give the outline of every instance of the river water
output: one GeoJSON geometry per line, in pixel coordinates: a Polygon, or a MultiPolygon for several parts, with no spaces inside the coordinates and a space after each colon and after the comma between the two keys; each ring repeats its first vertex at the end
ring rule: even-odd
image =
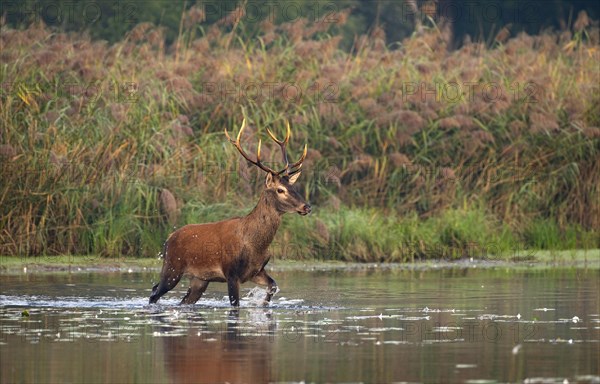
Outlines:
{"type": "Polygon", "coordinates": [[[44,273],[25,272],[0,275],[0,382],[5,383],[159,383],[244,382],[249,383],[330,382],[499,383],[510,382],[543,383],[600,383],[600,269],[578,268],[479,267],[460,265],[441,268],[368,266],[341,268],[276,270],[271,273],[281,288],[268,308],[259,307],[264,291],[247,283],[241,292],[245,297],[239,310],[233,312],[228,304],[225,284],[212,283],[198,305],[177,306],[186,289],[184,281],[155,305],[146,304],[152,284],[158,280],[158,270],[72,271],[44,273]]]}

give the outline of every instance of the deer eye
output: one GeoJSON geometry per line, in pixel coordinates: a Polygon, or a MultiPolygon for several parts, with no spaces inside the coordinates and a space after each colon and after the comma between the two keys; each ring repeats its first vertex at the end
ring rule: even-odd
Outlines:
{"type": "Polygon", "coordinates": [[[285,190],[282,188],[278,188],[277,191],[280,195],[281,194],[285,193],[285,190]]]}

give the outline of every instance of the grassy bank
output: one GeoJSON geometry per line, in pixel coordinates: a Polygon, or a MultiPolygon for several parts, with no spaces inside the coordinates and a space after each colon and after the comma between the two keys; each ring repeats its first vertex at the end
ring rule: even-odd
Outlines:
{"type": "MultiPolygon", "coordinates": [[[[144,23],[137,27],[121,41],[110,46],[81,35],[58,33],[37,24],[23,31],[2,27],[0,141],[0,255],[94,254],[105,256],[156,256],[170,230],[187,223],[212,221],[248,212],[255,202],[264,177],[244,163],[222,133],[224,127],[236,132],[244,115],[251,122],[243,143],[253,151],[259,137],[265,139],[265,125],[281,132],[287,118],[293,123],[292,155],[296,155],[305,141],[310,148],[301,180],[315,210],[310,217],[287,216],[273,246],[274,252],[294,260],[319,256],[332,260],[405,261],[423,258],[454,258],[505,253],[515,249],[600,249],[600,111],[598,28],[592,25],[580,30],[536,36],[519,35],[489,49],[474,42],[450,53],[436,28],[413,36],[392,51],[378,31],[357,38],[350,53],[339,49],[338,25],[299,20],[278,26],[264,25],[259,40],[245,41],[235,34],[244,24],[218,24],[201,33],[183,28],[176,43],[166,47],[160,29],[144,23]]],[[[276,162],[278,153],[264,145],[263,158],[276,162]]]]}
{"type": "MultiPolygon", "coordinates": [[[[310,260],[304,259],[283,259],[276,255],[270,262],[267,268],[271,272],[290,271],[308,271],[357,270],[414,269],[418,270],[441,269],[487,268],[512,270],[523,269],[531,270],[548,268],[553,269],[571,268],[596,270],[600,269],[600,263],[598,259],[599,249],[591,250],[542,251],[536,250],[520,250],[516,252],[499,255],[488,255],[483,258],[456,260],[429,259],[420,261],[405,263],[376,263],[352,262],[337,260],[328,260],[317,257],[310,260]]],[[[158,273],[162,266],[162,260],[155,258],[125,257],[127,256],[109,257],[94,255],[55,255],[53,256],[0,256],[0,274],[20,274],[46,272],[52,273],[56,272],[75,273],[103,272],[130,273],[148,271],[158,273]]]]}

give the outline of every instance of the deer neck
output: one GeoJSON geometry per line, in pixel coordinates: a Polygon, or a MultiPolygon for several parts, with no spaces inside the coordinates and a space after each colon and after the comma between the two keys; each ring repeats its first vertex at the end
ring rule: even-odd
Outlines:
{"type": "Polygon", "coordinates": [[[275,198],[271,192],[267,191],[263,191],[260,197],[259,201],[255,207],[247,216],[243,218],[243,230],[248,243],[257,251],[262,252],[266,251],[273,239],[281,222],[282,213],[275,208],[275,198]]]}

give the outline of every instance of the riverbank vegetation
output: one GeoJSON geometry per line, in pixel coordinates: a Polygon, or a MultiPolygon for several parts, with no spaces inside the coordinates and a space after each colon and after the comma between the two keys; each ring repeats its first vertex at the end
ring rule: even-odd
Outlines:
{"type": "Polygon", "coordinates": [[[243,18],[228,17],[206,29],[193,28],[194,11],[190,10],[182,19],[178,37],[172,45],[166,45],[162,29],[146,22],[137,26],[121,40],[110,45],[79,34],[64,33],[36,23],[23,30],[2,26],[0,141],[0,255],[94,254],[141,257],[157,255],[165,238],[175,227],[245,214],[254,206],[265,176],[248,166],[224,137],[223,128],[236,133],[244,116],[250,123],[242,142],[253,152],[260,137],[263,141],[263,157],[274,163],[279,161],[275,148],[269,148],[265,126],[282,135],[288,118],[294,128],[289,150],[297,157],[304,143],[310,148],[303,168],[302,187],[315,209],[311,217],[286,216],[272,248],[280,258],[369,261],[406,261],[415,259],[477,257],[533,249],[600,249],[600,91],[598,23],[580,19],[567,31],[499,38],[491,46],[469,41],[457,50],[448,50],[440,29],[427,27],[392,47],[378,28],[356,38],[350,51],[339,49],[344,12],[331,22],[300,20],[274,25],[264,21],[257,39],[242,39],[243,18]]]}

